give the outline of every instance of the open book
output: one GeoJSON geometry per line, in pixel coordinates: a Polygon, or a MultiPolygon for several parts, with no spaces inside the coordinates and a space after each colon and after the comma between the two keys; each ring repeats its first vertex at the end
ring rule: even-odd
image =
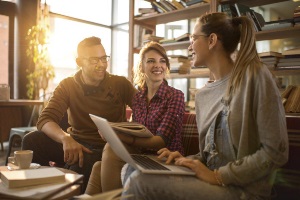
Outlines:
{"type": "Polygon", "coordinates": [[[110,122],[109,123],[114,130],[119,133],[123,133],[138,137],[152,137],[153,135],[145,126],[139,123],[135,122],[120,122],[116,123],[110,122]]]}

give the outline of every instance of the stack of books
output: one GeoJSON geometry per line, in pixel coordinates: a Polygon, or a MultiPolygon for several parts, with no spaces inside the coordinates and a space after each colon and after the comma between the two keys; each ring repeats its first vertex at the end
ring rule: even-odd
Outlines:
{"type": "Polygon", "coordinates": [[[260,57],[262,62],[266,64],[270,69],[275,69],[281,58],[282,60],[283,56],[281,53],[272,51],[267,51],[269,52],[265,52],[259,53],[259,57],[260,57]]]}
{"type": "Polygon", "coordinates": [[[281,97],[282,97],[285,110],[286,113],[300,113],[300,86],[293,85],[289,85],[286,89],[281,95],[281,97]]]}
{"type": "Polygon", "coordinates": [[[150,29],[148,29],[142,26],[135,24],[134,27],[134,35],[137,37],[134,37],[134,43],[133,45],[135,48],[140,47],[143,45],[145,38],[151,35],[153,35],[154,31],[150,29]]]}
{"type": "Polygon", "coordinates": [[[276,69],[280,70],[281,69],[285,70],[290,69],[300,69],[300,46],[299,48],[295,48],[286,50],[282,52],[283,58],[281,58],[276,67],[276,69]]]}
{"type": "Polygon", "coordinates": [[[284,20],[280,20],[267,22],[265,24],[261,29],[264,31],[268,30],[281,29],[279,28],[293,27],[294,25],[294,19],[282,19],[284,20]]]}
{"type": "Polygon", "coordinates": [[[165,38],[160,40],[159,42],[162,44],[169,43],[171,43],[183,41],[189,41],[190,33],[185,33],[179,36],[174,38],[166,39],[165,38]]]}
{"type": "Polygon", "coordinates": [[[295,8],[293,16],[294,24],[294,26],[300,26],[300,6],[299,6],[295,8]]]}
{"type": "Polygon", "coordinates": [[[1,171],[0,177],[3,184],[8,188],[18,188],[27,186],[31,186],[44,184],[55,183],[64,182],[65,180],[65,173],[55,168],[41,168],[39,169],[28,169],[24,170],[6,171],[1,171]]]}
{"type": "Polygon", "coordinates": [[[187,56],[177,55],[171,55],[170,57],[169,55],[170,67],[170,73],[173,73],[186,74],[190,72],[191,65],[187,56]]]}
{"type": "Polygon", "coordinates": [[[145,16],[149,16],[153,15],[158,14],[158,10],[157,12],[154,8],[139,8],[138,11],[140,14],[137,16],[135,17],[145,16]]]}
{"type": "Polygon", "coordinates": [[[163,37],[157,36],[150,34],[145,34],[147,35],[143,35],[143,42],[142,40],[143,45],[148,42],[151,41],[159,42],[162,38],[163,40],[163,37]]]}

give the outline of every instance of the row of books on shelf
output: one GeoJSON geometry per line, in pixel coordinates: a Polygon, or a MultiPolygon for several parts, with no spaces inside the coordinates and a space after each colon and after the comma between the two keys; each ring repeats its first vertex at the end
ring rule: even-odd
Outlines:
{"type": "Polygon", "coordinates": [[[207,72],[207,67],[203,66],[196,67],[192,66],[190,58],[188,56],[178,55],[169,55],[170,69],[170,73],[172,74],[176,73],[177,74],[201,74],[205,72],[207,72]]]}
{"type": "Polygon", "coordinates": [[[191,64],[189,58],[187,56],[179,55],[171,55],[169,56],[170,68],[170,73],[188,74],[189,73],[191,68],[191,64]]]}
{"type": "Polygon", "coordinates": [[[262,63],[263,62],[270,68],[276,70],[298,69],[300,69],[300,47],[298,48],[294,48],[286,50],[285,50],[281,53],[272,51],[259,53],[262,63]]]}
{"type": "Polygon", "coordinates": [[[162,44],[168,43],[172,43],[184,41],[189,41],[190,34],[189,33],[185,33],[181,35],[178,36],[178,37],[166,39],[166,38],[154,35],[154,31],[138,25],[135,25],[134,28],[135,36],[136,36],[134,40],[134,47],[137,48],[142,46],[146,43],[150,41],[154,41],[158,42],[162,44]]]}
{"type": "Polygon", "coordinates": [[[208,3],[211,1],[209,0],[144,0],[151,4],[151,8],[139,8],[139,13],[141,14],[135,17],[142,16],[149,16],[161,13],[164,13],[176,10],[180,10],[192,5],[202,3],[208,3]]]}
{"type": "Polygon", "coordinates": [[[300,14],[299,7],[295,7],[293,18],[287,19],[281,19],[279,20],[266,22],[261,14],[258,13],[249,7],[242,4],[236,3],[234,4],[223,4],[219,5],[218,10],[218,11],[223,12],[225,12],[228,16],[233,17],[245,16],[249,18],[253,23],[253,25],[256,31],[262,31],[278,29],[282,28],[291,27],[299,25],[300,21],[300,14]]]}
{"type": "Polygon", "coordinates": [[[294,85],[290,85],[284,90],[281,95],[283,103],[285,110],[286,113],[300,113],[300,86],[294,85]]]}

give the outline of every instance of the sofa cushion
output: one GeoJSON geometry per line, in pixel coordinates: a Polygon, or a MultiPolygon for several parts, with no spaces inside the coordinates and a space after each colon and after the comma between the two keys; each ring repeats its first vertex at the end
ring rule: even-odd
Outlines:
{"type": "Polygon", "coordinates": [[[199,151],[199,147],[198,134],[196,120],[196,115],[192,113],[186,113],[184,114],[183,123],[182,132],[184,151],[185,156],[197,154],[199,151]]]}

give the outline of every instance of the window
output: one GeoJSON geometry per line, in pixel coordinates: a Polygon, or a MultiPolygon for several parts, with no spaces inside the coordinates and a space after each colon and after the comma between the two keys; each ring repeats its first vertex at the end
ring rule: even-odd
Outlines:
{"type": "Polygon", "coordinates": [[[0,53],[1,51],[0,58],[0,84],[5,84],[9,85],[9,75],[8,56],[8,40],[9,30],[8,26],[9,22],[9,17],[4,15],[1,15],[0,13],[0,53]]]}

